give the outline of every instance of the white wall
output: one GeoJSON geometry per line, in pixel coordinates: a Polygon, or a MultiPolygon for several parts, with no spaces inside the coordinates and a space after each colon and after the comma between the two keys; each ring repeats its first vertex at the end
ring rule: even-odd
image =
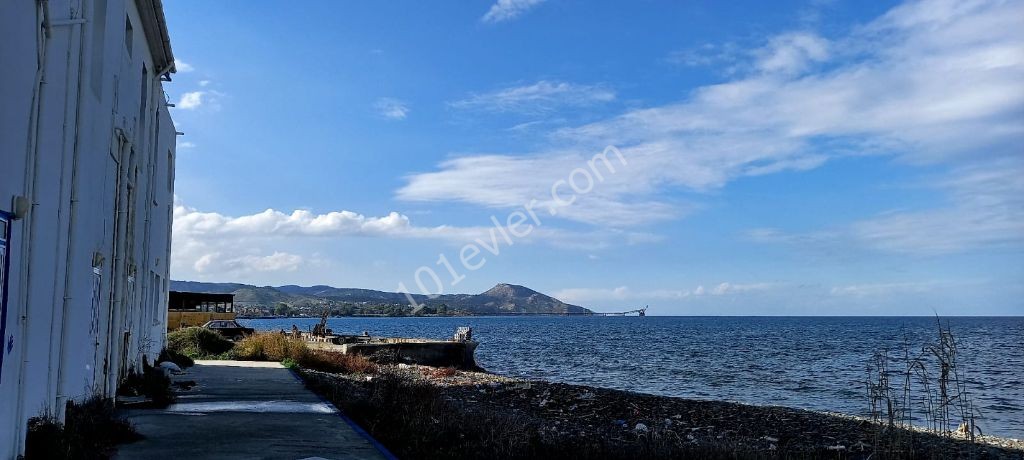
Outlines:
{"type": "MultiPolygon", "coordinates": [[[[5,0],[0,3],[0,139],[0,211],[13,212],[12,197],[29,198],[33,207],[23,218],[12,222],[5,322],[0,371],[0,458],[13,458],[22,452],[26,419],[48,412],[62,418],[65,402],[99,394],[113,397],[120,377],[147,359],[152,363],[164,343],[170,234],[175,134],[153,59],[134,0],[52,0],[48,2],[49,34],[40,33],[44,17],[35,0],[5,0]],[[131,54],[125,44],[125,18],[133,23],[131,54]],[[41,75],[36,61],[40,50],[46,50],[41,75]]],[[[150,1],[137,0],[142,7],[153,7],[150,1]]]]}

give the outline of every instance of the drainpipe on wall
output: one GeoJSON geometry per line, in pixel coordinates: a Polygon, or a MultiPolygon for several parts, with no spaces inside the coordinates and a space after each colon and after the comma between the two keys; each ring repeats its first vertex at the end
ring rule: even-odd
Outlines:
{"type": "Polygon", "coordinates": [[[122,128],[115,128],[118,139],[118,150],[115,161],[117,174],[115,182],[115,209],[112,247],[110,308],[108,312],[107,343],[103,374],[104,379],[103,392],[104,396],[113,397],[116,393],[116,388],[119,377],[121,358],[121,345],[123,341],[124,309],[124,291],[127,280],[127,247],[120,241],[127,238],[127,205],[128,195],[126,190],[122,190],[125,185],[130,183],[129,177],[132,164],[131,159],[134,146],[127,133],[122,128]]]}
{"type": "MultiPolygon", "coordinates": [[[[74,236],[79,198],[79,163],[81,147],[80,135],[82,103],[82,84],[84,72],[84,46],[85,40],[84,17],[73,21],[78,30],[79,41],[78,60],[78,75],[75,89],[76,105],[74,120],[74,136],[71,166],[71,177],[67,245],[65,259],[65,268],[61,322],[59,334],[53,335],[60,338],[58,357],[56,408],[62,420],[68,397],[65,393],[65,360],[68,338],[66,334],[68,323],[68,314],[70,305],[73,301],[71,280],[75,273],[73,269],[76,265],[72,263],[74,259],[76,238],[74,236]]],[[[84,11],[81,7],[77,11],[84,11]]]]}
{"type": "MultiPolygon", "coordinates": [[[[29,200],[28,212],[24,215],[23,233],[20,246],[19,275],[20,279],[18,318],[21,324],[19,340],[24,340],[28,335],[29,326],[28,305],[31,299],[30,289],[32,245],[30,244],[36,219],[34,213],[36,194],[35,174],[38,167],[38,145],[42,90],[44,83],[44,70],[46,59],[46,41],[50,34],[48,4],[47,0],[38,0],[36,9],[37,19],[40,29],[36,32],[37,54],[37,70],[33,88],[32,102],[30,107],[25,172],[23,194],[29,200]]],[[[19,396],[15,416],[15,423],[19,431],[23,431],[27,417],[24,401],[24,381],[20,379],[17,391],[19,396]]],[[[24,376],[28,363],[28,357],[22,346],[18,375],[24,376]]],[[[25,440],[23,436],[17,436],[18,451],[23,453],[25,440]]]]}

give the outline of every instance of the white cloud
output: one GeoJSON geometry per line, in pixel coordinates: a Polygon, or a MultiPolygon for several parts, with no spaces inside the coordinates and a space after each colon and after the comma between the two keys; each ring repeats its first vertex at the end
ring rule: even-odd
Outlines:
{"type": "Polygon", "coordinates": [[[947,206],[925,211],[893,210],[871,218],[857,221],[848,226],[813,232],[792,233],[770,228],[754,229],[747,234],[752,240],[767,243],[779,243],[805,247],[849,247],[854,245],[889,252],[924,255],[946,254],[987,247],[1002,248],[1024,246],[1024,161],[1013,159],[1003,159],[989,163],[958,168],[948,174],[950,178],[927,184],[929,188],[948,191],[949,202],[947,206]]]}
{"type": "MultiPolygon", "coordinates": [[[[825,38],[806,31],[783,33],[765,40],[766,45],[750,52],[746,73],[723,83],[698,88],[678,103],[632,110],[613,118],[555,132],[550,148],[518,155],[475,154],[449,160],[438,165],[438,171],[413,174],[397,196],[405,200],[456,201],[496,208],[522,205],[524,199],[547,197],[552,183],[610,144],[621,148],[630,165],[607,180],[562,217],[589,223],[614,221],[621,227],[681,216],[693,205],[664,198],[674,191],[711,192],[740,177],[812,169],[838,156],[887,155],[906,163],[982,167],[1018,153],[1024,139],[1024,84],[1024,30],[1015,18],[1024,17],[1024,4],[1008,2],[951,2],[938,0],[907,3],[841,37],[825,38]]],[[[478,98],[468,105],[503,107],[501,98],[478,98]]],[[[861,230],[865,237],[880,232],[869,225],[861,230]]],[[[882,223],[891,228],[903,223],[891,219],[882,223]]]]}
{"type": "Polygon", "coordinates": [[[481,19],[483,22],[496,23],[513,19],[523,14],[543,2],[545,0],[497,0],[488,11],[481,19]]]}
{"type": "Polygon", "coordinates": [[[322,214],[315,214],[306,210],[296,210],[289,214],[271,209],[255,214],[237,217],[232,217],[213,212],[202,212],[177,203],[174,210],[173,235],[218,235],[234,237],[249,236],[289,236],[298,235],[313,236],[334,235],[359,236],[420,235],[432,232],[440,233],[444,231],[444,227],[429,229],[413,227],[406,216],[394,212],[382,217],[369,217],[349,211],[339,211],[322,214]]]}
{"type": "MultiPolygon", "coordinates": [[[[963,314],[962,305],[975,303],[980,296],[996,303],[1005,303],[1007,297],[999,293],[1009,289],[1013,292],[1020,291],[1019,286],[1001,286],[991,280],[979,279],[932,280],[893,280],[879,279],[850,284],[824,284],[813,281],[794,282],[724,283],[713,285],[701,285],[688,289],[663,289],[641,290],[624,286],[601,288],[573,288],[555,292],[553,296],[567,302],[602,311],[622,311],[645,305],[651,305],[650,314],[727,315],[769,314],[774,315],[889,315],[893,314],[938,315],[963,314]]],[[[1016,306],[1012,301],[1016,298],[1010,295],[1010,304],[1016,306]]]]}
{"type": "Polygon", "coordinates": [[[177,148],[180,149],[190,149],[195,147],[196,146],[193,142],[187,141],[179,141],[177,144],[177,148]]]}
{"type": "Polygon", "coordinates": [[[207,90],[192,91],[183,93],[175,105],[176,108],[184,110],[194,110],[202,108],[205,111],[217,111],[221,109],[221,102],[227,95],[224,93],[216,90],[206,89],[207,90]]]}
{"type": "Polygon", "coordinates": [[[532,84],[505,88],[481,94],[474,94],[467,98],[450,103],[453,108],[491,112],[515,112],[531,114],[549,112],[562,107],[583,107],[612,101],[617,97],[614,91],[602,85],[583,85],[557,81],[542,80],[532,84]]]}
{"type": "Polygon", "coordinates": [[[378,114],[386,118],[394,120],[401,120],[405,119],[410,111],[410,109],[406,103],[400,100],[392,98],[380,98],[375,102],[374,107],[378,114]]]}
{"type": "Polygon", "coordinates": [[[714,295],[724,295],[748,292],[753,291],[760,291],[777,288],[781,286],[779,283],[754,283],[742,284],[723,282],[716,286],[711,292],[714,295]]]}
{"type": "Polygon", "coordinates": [[[853,237],[868,245],[879,249],[899,252],[929,254],[949,253],[986,246],[993,247],[1024,246],[1024,164],[1011,165],[997,164],[1002,167],[979,169],[960,173],[946,183],[952,190],[952,205],[946,208],[926,211],[895,211],[867,220],[856,223],[851,230],[853,237]]]}
{"type": "Polygon", "coordinates": [[[184,73],[191,72],[195,70],[193,66],[185,62],[175,58],[175,67],[178,72],[184,73]]]}
{"type": "Polygon", "coordinates": [[[196,273],[205,274],[224,274],[229,276],[253,272],[295,272],[303,262],[303,257],[283,252],[275,252],[269,256],[249,255],[234,257],[218,252],[201,255],[192,266],[196,273]]]}
{"type": "Polygon", "coordinates": [[[171,267],[172,274],[177,278],[219,280],[249,279],[256,274],[295,272],[309,262],[307,258],[282,249],[294,246],[302,239],[324,237],[387,237],[392,236],[415,237],[455,237],[455,231],[444,228],[418,228],[410,225],[408,218],[394,212],[382,217],[369,217],[348,211],[314,214],[302,209],[288,214],[269,209],[259,213],[235,217],[213,212],[202,212],[176,201],[174,209],[171,267]]]}
{"type": "Polygon", "coordinates": [[[192,110],[202,106],[205,93],[204,91],[194,91],[190,92],[185,92],[175,106],[176,108],[186,110],[192,110]]]}
{"type": "Polygon", "coordinates": [[[627,299],[630,295],[629,289],[625,286],[613,288],[573,288],[563,289],[553,293],[553,297],[567,303],[575,304],[589,302],[595,300],[605,300],[609,299],[622,300],[627,299]]]}
{"type": "Polygon", "coordinates": [[[210,80],[202,80],[198,83],[200,87],[204,87],[208,86],[211,82],[210,80]]]}
{"type": "Polygon", "coordinates": [[[848,296],[860,298],[874,296],[890,296],[895,294],[918,293],[928,292],[939,285],[934,282],[900,282],[898,283],[876,283],[838,286],[831,288],[830,294],[834,296],[848,296]]]}
{"type": "Polygon", "coordinates": [[[810,31],[797,31],[784,33],[770,37],[759,46],[745,48],[732,41],[720,44],[708,43],[672,52],[665,58],[668,63],[689,67],[708,67],[713,66],[723,74],[730,75],[743,71],[753,74],[774,74],[791,75],[806,71],[816,63],[825,62],[831,55],[832,42],[810,31]]]}
{"type": "Polygon", "coordinates": [[[814,34],[805,32],[784,34],[772,38],[767,46],[758,52],[757,69],[770,73],[776,72],[788,74],[798,73],[807,69],[811,64],[824,61],[829,57],[830,42],[814,34]]]}
{"type": "Polygon", "coordinates": [[[637,290],[622,286],[611,288],[568,288],[555,292],[554,297],[569,303],[588,303],[595,302],[608,303],[607,300],[612,299],[616,301],[636,301],[679,300],[695,298],[709,295],[722,296],[774,289],[785,287],[785,285],[777,283],[758,283],[742,284],[723,282],[710,289],[706,289],[703,285],[699,285],[692,289],[667,289],[637,290]]]}
{"type": "MultiPolygon", "coordinates": [[[[397,198],[412,201],[436,201],[457,200],[495,208],[514,208],[537,200],[536,208],[545,210],[557,206],[559,217],[588,223],[604,228],[623,228],[680,216],[690,211],[691,206],[678,203],[674,205],[631,197],[638,185],[630,181],[640,179],[632,169],[632,157],[623,166],[614,156],[610,156],[614,173],[599,160],[595,163],[601,172],[604,180],[595,184],[592,190],[585,194],[577,194],[576,201],[569,206],[559,207],[551,195],[552,184],[566,179],[577,168],[588,168],[588,162],[599,150],[588,154],[560,153],[529,156],[487,155],[456,158],[443,162],[440,171],[411,176],[407,185],[397,191],[397,198]]],[[[572,191],[563,186],[558,193],[565,200],[572,191]]]]}
{"type": "MultiPolygon", "coordinates": [[[[338,211],[316,214],[307,210],[297,210],[287,213],[269,209],[258,213],[234,217],[214,212],[203,212],[187,206],[176,200],[173,215],[172,273],[179,278],[206,276],[215,279],[260,272],[279,271],[293,271],[306,262],[304,257],[282,250],[310,238],[373,238],[437,240],[456,245],[481,241],[507,246],[500,230],[488,225],[465,227],[445,225],[429,227],[414,225],[407,216],[395,212],[379,217],[367,216],[350,211],[338,211]]],[[[606,247],[616,240],[645,239],[630,232],[601,230],[593,231],[569,231],[549,226],[534,226],[528,235],[513,240],[513,244],[544,244],[558,248],[589,251],[606,247]]]]}
{"type": "Polygon", "coordinates": [[[736,65],[744,51],[737,45],[731,42],[721,44],[707,43],[671,52],[665,59],[667,63],[689,67],[706,67],[713,66],[722,70],[726,74],[731,74],[737,70],[736,65]]]}

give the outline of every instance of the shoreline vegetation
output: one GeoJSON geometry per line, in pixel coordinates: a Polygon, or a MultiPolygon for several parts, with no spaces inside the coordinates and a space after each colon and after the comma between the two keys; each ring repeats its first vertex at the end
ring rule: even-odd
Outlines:
{"type": "Polygon", "coordinates": [[[195,329],[172,333],[174,350],[194,358],[279,361],[294,371],[311,390],[324,397],[401,459],[466,458],[774,458],[787,457],[862,458],[1024,458],[1024,441],[952,431],[938,432],[902,423],[774,406],[756,406],[729,402],[660,396],[588,386],[512,378],[484,372],[405,364],[385,355],[368,358],[308,348],[305,343],[274,332],[257,333],[238,342],[224,352],[225,344],[195,329]],[[216,353],[203,351],[207,345],[216,353]]]}

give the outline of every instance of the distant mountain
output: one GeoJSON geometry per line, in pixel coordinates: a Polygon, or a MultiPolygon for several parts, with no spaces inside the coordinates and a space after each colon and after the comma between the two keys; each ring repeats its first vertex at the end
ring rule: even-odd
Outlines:
{"type": "Polygon", "coordinates": [[[523,286],[501,283],[479,295],[464,295],[442,296],[434,300],[444,302],[449,305],[470,310],[482,314],[507,314],[530,313],[553,314],[587,314],[592,312],[585,308],[568,304],[556,299],[523,286]]]}
{"type": "MultiPolygon", "coordinates": [[[[293,307],[306,307],[318,305],[324,302],[385,305],[409,305],[406,295],[401,293],[352,288],[338,288],[322,285],[305,287],[293,285],[275,287],[269,286],[261,287],[237,283],[211,283],[188,281],[171,281],[171,290],[196,292],[235,293],[235,302],[239,304],[272,306],[283,303],[293,307]]],[[[413,295],[415,302],[432,307],[442,306],[476,315],[543,314],[586,314],[593,313],[588,309],[566,303],[523,286],[501,283],[480,294],[448,294],[432,298],[422,295],[413,295]]]]}
{"type": "Polygon", "coordinates": [[[188,281],[177,281],[171,280],[170,290],[177,291],[193,292],[216,293],[232,293],[237,290],[244,288],[250,288],[254,286],[237,283],[215,283],[188,281]]]}

